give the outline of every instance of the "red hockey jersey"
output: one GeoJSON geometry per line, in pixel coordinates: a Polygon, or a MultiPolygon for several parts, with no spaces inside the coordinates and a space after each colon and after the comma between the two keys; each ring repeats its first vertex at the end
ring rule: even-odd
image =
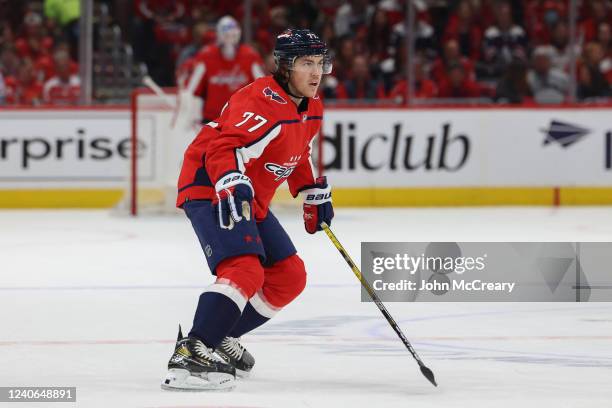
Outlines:
{"type": "Polygon", "coordinates": [[[231,60],[225,60],[218,45],[206,46],[194,59],[193,65],[204,64],[204,75],[196,89],[194,94],[204,99],[202,118],[206,120],[211,120],[219,116],[222,108],[234,92],[258,78],[263,76],[262,60],[258,53],[249,46],[242,44],[237,49],[235,58],[231,60]]]}
{"type": "Polygon", "coordinates": [[[319,98],[304,98],[298,107],[271,76],[261,78],[241,89],[232,96],[218,119],[205,125],[187,149],[178,183],[179,192],[177,206],[182,206],[186,200],[203,199],[214,199],[216,195],[214,186],[219,178],[231,171],[241,171],[250,177],[255,191],[254,211],[257,221],[265,218],[270,203],[278,186],[287,180],[291,194],[295,197],[302,188],[315,183],[315,175],[310,158],[312,141],[320,129],[324,105],[319,98]]]}

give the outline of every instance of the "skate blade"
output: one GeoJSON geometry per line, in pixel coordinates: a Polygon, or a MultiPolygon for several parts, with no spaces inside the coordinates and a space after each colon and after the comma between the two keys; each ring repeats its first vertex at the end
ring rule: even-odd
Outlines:
{"type": "Polygon", "coordinates": [[[251,371],[245,371],[237,369],[236,370],[236,377],[237,377],[241,379],[248,379],[251,375],[251,371]]]}
{"type": "Polygon", "coordinates": [[[223,373],[207,373],[205,378],[197,376],[191,375],[188,370],[180,369],[170,369],[161,385],[161,389],[172,391],[185,391],[189,392],[210,391],[231,391],[235,386],[235,380],[232,375],[223,373]]]}

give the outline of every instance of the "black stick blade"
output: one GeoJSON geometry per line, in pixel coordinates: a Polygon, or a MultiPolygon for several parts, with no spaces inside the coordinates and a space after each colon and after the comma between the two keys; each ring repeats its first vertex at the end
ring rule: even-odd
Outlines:
{"type": "Polygon", "coordinates": [[[433,372],[427,367],[423,365],[421,365],[420,368],[420,370],[422,373],[433,385],[437,387],[437,384],[435,380],[433,372]]]}

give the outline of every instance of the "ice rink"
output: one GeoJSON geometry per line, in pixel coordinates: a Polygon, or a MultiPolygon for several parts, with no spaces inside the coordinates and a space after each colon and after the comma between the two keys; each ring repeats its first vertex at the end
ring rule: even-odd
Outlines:
{"type": "MultiPolygon", "coordinates": [[[[234,391],[227,393],[186,393],[161,391],[160,385],[174,342],[179,322],[188,331],[198,295],[213,280],[187,218],[176,216],[129,218],[112,216],[106,211],[4,211],[0,212],[0,302],[2,329],[0,340],[0,386],[76,386],[78,407],[209,407],[369,407],[546,407],[607,408],[612,407],[612,303],[388,303],[388,308],[427,365],[434,371],[440,387],[430,385],[373,303],[360,303],[360,285],[323,232],[310,237],[304,231],[299,213],[286,210],[277,212],[308,267],[309,281],[304,293],[270,322],[242,340],[258,361],[250,379],[240,381],[234,391]]],[[[360,241],[612,241],[612,208],[587,208],[351,209],[337,209],[332,228],[355,260],[359,261],[360,241]]]]}

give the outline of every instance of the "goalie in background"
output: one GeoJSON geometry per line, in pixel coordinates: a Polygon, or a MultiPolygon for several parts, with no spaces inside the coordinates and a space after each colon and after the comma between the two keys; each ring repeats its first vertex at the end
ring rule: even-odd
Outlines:
{"type": "Polygon", "coordinates": [[[193,57],[188,59],[179,67],[177,75],[178,99],[173,128],[188,131],[198,130],[200,124],[206,123],[218,117],[223,107],[233,93],[258,78],[264,76],[263,62],[257,51],[249,45],[240,44],[241,30],[236,20],[230,16],[224,16],[218,21],[216,29],[216,43],[205,46],[193,57]]]}

